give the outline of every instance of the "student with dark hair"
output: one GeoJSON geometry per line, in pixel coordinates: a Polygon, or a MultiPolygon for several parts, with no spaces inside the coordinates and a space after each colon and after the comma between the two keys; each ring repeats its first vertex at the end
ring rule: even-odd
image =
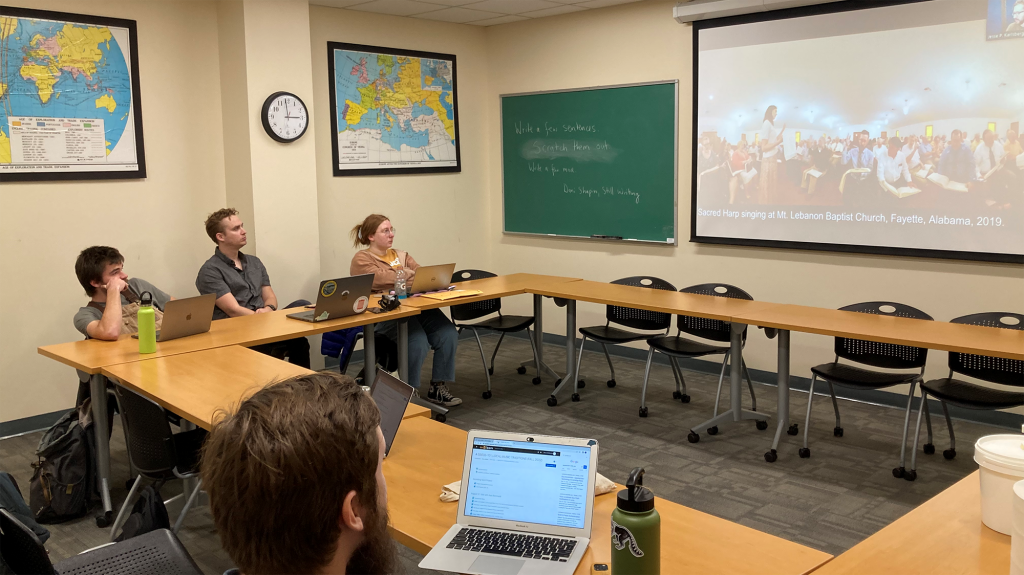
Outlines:
{"type": "Polygon", "coordinates": [[[81,307],[75,315],[73,321],[75,328],[88,338],[103,340],[117,340],[121,334],[133,334],[137,332],[137,312],[142,294],[147,291],[152,295],[157,319],[157,330],[162,320],[162,311],[167,302],[174,298],[152,284],[140,278],[129,278],[124,272],[124,258],[116,248],[105,246],[92,246],[82,251],[76,260],[75,269],[78,280],[91,300],[85,307],[81,307]]]}
{"type": "Polygon", "coordinates": [[[263,388],[215,423],[203,448],[201,472],[214,522],[223,547],[239,569],[227,572],[254,575],[286,573],[323,574],[392,574],[398,567],[395,547],[388,533],[387,488],[382,470],[385,442],[380,427],[380,413],[370,397],[350,377],[329,372],[318,372],[285,380],[263,388]]]}
{"type": "MultiPolygon", "coordinates": [[[[418,389],[420,385],[420,372],[428,351],[434,350],[430,388],[425,398],[429,401],[449,407],[461,404],[462,400],[452,395],[446,384],[455,380],[455,355],[458,343],[458,330],[440,309],[422,310],[419,315],[408,318],[408,384],[418,389]]],[[[354,247],[366,246],[352,257],[350,268],[350,275],[374,274],[372,289],[377,292],[387,292],[394,289],[397,271],[401,270],[405,273],[406,283],[410,288],[419,265],[409,253],[393,248],[395,229],[387,217],[379,214],[371,214],[353,228],[351,232],[354,247]]],[[[393,320],[376,324],[376,331],[384,335],[394,342],[398,340],[398,322],[393,320]]]]}

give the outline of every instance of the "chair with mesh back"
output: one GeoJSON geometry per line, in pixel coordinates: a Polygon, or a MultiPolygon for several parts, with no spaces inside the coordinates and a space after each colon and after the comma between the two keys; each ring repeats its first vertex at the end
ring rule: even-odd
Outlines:
{"type": "MultiPolygon", "coordinates": [[[[948,364],[950,372],[948,377],[921,383],[922,399],[917,418],[910,471],[906,471],[901,467],[893,470],[893,475],[911,481],[916,479],[916,453],[922,415],[926,418],[928,440],[924,446],[924,453],[931,454],[935,453],[930,417],[927,407],[928,395],[938,399],[943,410],[950,438],[950,448],[943,451],[944,459],[951,460],[955,458],[955,437],[947,405],[951,404],[968,409],[983,410],[997,410],[1024,406],[1024,395],[1021,391],[988,387],[954,378],[954,373],[964,375],[1001,386],[1024,387],[1024,361],[986,356],[949,352],[948,364]]],[[[954,318],[951,323],[1019,330],[1024,330],[1024,315],[1015,313],[987,312],[954,318]]]]}
{"type": "MultiPolygon", "coordinates": [[[[810,416],[815,382],[820,378],[828,384],[835,415],[834,437],[844,437],[834,386],[871,390],[880,389],[902,384],[910,385],[900,453],[900,468],[904,466],[910,402],[913,398],[916,384],[922,380],[927,356],[927,349],[916,347],[836,337],[834,346],[835,362],[812,366],[812,377],[805,420],[804,443],[798,452],[801,459],[810,457],[808,442],[810,416]],[[871,370],[838,362],[840,358],[877,368],[906,370],[913,369],[917,372],[890,372],[871,370]]],[[[839,309],[843,311],[926,320],[931,321],[932,317],[920,310],[906,305],[893,302],[876,301],[854,304],[839,309]]]]}
{"type": "MultiPolygon", "coordinates": [[[[450,311],[454,324],[460,333],[464,328],[472,331],[476,340],[485,373],[487,389],[481,394],[484,399],[488,399],[492,396],[490,376],[494,374],[494,361],[504,337],[508,333],[513,333],[525,330],[532,347],[537,376],[532,380],[534,385],[539,384],[541,370],[535,343],[530,328],[534,322],[534,316],[502,315],[501,310],[501,298],[495,298],[476,302],[451,306],[450,311]],[[494,349],[488,366],[478,330],[496,331],[501,335],[494,349]],[[497,315],[472,324],[463,323],[476,320],[493,314],[497,315]]],[[[497,275],[485,270],[457,270],[453,275],[451,281],[456,282],[495,277],[497,275]]],[[[527,371],[521,366],[517,371],[521,375],[527,371]]]]}
{"type": "MultiPolygon", "coordinates": [[[[729,323],[717,320],[681,315],[677,317],[677,335],[660,335],[647,339],[649,350],[641,396],[640,417],[648,417],[648,410],[645,401],[650,368],[655,350],[668,356],[676,382],[676,389],[673,393],[673,398],[688,404],[690,398],[686,393],[685,381],[677,362],[678,358],[693,358],[724,354],[715,402],[714,416],[717,417],[725,371],[730,355],[731,328],[729,323]],[[727,345],[715,345],[683,337],[683,333],[714,342],[725,342],[727,345]]],[[[748,300],[754,300],[749,294],[738,287],[727,284],[710,283],[692,286],[678,290],[683,293],[748,300]]],[[[741,367],[748,384],[752,405],[752,410],[756,412],[756,397],[745,363],[741,357],[741,367]]],[[[758,420],[757,429],[767,429],[767,420],[758,420]]],[[[718,430],[716,426],[707,430],[713,436],[718,430]]],[[[745,328],[742,334],[742,341],[745,345],[747,333],[745,328]]]]}
{"type": "Polygon", "coordinates": [[[53,566],[45,549],[33,532],[6,510],[0,508],[0,557],[15,574],[104,575],[162,575],[168,573],[201,575],[202,572],[174,534],[165,529],[156,530],[121,542],[111,543],[87,550],[80,554],[64,560],[53,566]]]}
{"type": "MultiPolygon", "coordinates": [[[[615,387],[616,383],[614,367],[607,349],[607,344],[622,344],[649,338],[651,334],[621,329],[611,324],[618,324],[635,330],[652,331],[664,331],[666,336],[671,328],[671,314],[632,308],[610,305],[606,307],[606,325],[579,328],[583,337],[579,344],[579,354],[577,360],[575,373],[577,377],[571,398],[574,402],[580,400],[579,389],[585,387],[585,382],[579,376],[584,344],[588,338],[598,342],[601,346],[607,361],[611,376],[607,383],[608,388],[615,387]]],[[[675,287],[665,280],[651,276],[634,276],[613,281],[612,284],[647,288],[668,291],[676,291],[675,287]]]]}
{"type": "MultiPolygon", "coordinates": [[[[112,541],[122,521],[132,508],[133,500],[140,487],[143,478],[155,481],[157,488],[170,479],[190,479],[199,477],[199,460],[202,443],[206,436],[206,431],[202,429],[173,433],[161,407],[150,400],[117,384],[114,389],[122,411],[130,462],[139,473],[112,526],[110,536],[112,541]]],[[[196,486],[188,497],[173,527],[173,532],[177,532],[199,492],[201,485],[200,479],[196,486]]]]}

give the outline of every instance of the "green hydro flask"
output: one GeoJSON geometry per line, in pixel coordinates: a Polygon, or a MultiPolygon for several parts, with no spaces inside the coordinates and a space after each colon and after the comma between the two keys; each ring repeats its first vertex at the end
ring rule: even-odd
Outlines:
{"type": "Polygon", "coordinates": [[[654,494],[642,484],[644,469],[637,467],[632,470],[626,484],[627,489],[619,491],[617,495],[617,508],[611,513],[611,575],[659,575],[661,566],[660,555],[660,515],[654,507],[654,494]]]}
{"type": "Polygon", "coordinates": [[[141,294],[140,307],[137,314],[137,318],[139,349],[140,354],[156,353],[156,345],[155,312],[152,306],[152,296],[150,292],[146,291],[141,294]]]}

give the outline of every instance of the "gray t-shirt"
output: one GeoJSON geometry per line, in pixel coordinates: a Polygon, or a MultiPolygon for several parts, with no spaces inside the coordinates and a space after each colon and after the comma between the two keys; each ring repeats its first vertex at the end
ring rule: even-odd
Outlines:
{"type": "MultiPolygon", "coordinates": [[[[204,263],[199,271],[196,281],[196,287],[200,294],[214,293],[218,299],[229,293],[233,295],[240,306],[254,311],[265,306],[262,296],[262,287],[271,285],[268,273],[261,261],[256,256],[239,253],[239,259],[243,267],[240,271],[231,260],[217,248],[213,256],[204,263]]],[[[230,317],[218,306],[214,306],[213,320],[224,319],[230,317]]]]}
{"type": "MultiPolygon", "coordinates": [[[[165,304],[171,299],[169,295],[145,280],[138,278],[131,278],[127,280],[128,287],[137,295],[140,295],[146,291],[150,292],[153,297],[154,306],[163,312],[165,304]]],[[[80,307],[73,320],[75,328],[88,338],[87,327],[91,322],[102,320],[103,310],[90,306],[80,307]]],[[[122,305],[128,305],[128,301],[122,294],[121,299],[122,305]]],[[[97,303],[101,307],[105,307],[105,303],[97,303]]]]}

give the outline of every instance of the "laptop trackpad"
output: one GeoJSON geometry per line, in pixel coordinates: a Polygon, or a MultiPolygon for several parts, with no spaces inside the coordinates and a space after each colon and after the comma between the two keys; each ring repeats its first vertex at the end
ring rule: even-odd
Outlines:
{"type": "Polygon", "coordinates": [[[481,554],[472,564],[469,568],[469,572],[484,573],[495,575],[516,575],[525,563],[525,560],[507,558],[484,554],[481,554]]]}

